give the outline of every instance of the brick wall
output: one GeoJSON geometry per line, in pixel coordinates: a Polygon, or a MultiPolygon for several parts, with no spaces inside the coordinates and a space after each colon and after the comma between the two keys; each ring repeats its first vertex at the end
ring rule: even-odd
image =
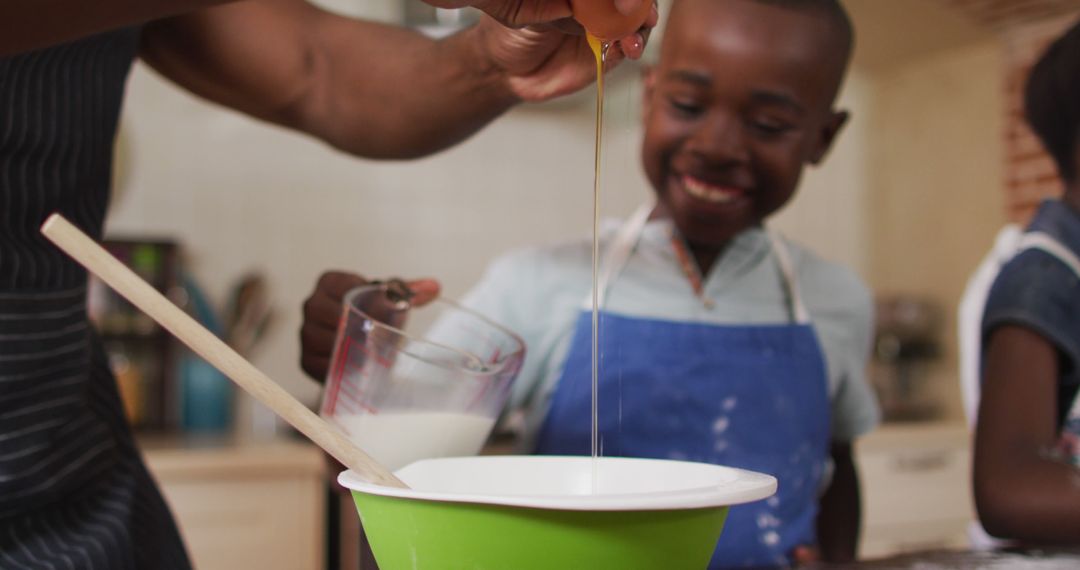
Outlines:
{"type": "Polygon", "coordinates": [[[1010,26],[1001,30],[1004,42],[1005,87],[1007,91],[1006,152],[1006,203],[1009,219],[1022,223],[1028,220],[1041,200],[1060,195],[1062,190],[1055,164],[1028,127],[1023,115],[1023,90],[1030,69],[1045,50],[1046,46],[1076,20],[1075,14],[1010,26]]]}
{"type": "Polygon", "coordinates": [[[1056,17],[1077,10],[1077,0],[939,0],[944,3],[968,15],[985,26],[995,29],[1009,28],[1020,23],[1042,20],[1056,17]]]}
{"type": "Polygon", "coordinates": [[[1007,214],[1010,220],[1023,223],[1028,220],[1041,200],[1060,195],[1062,190],[1055,166],[1025,122],[1023,115],[1023,90],[1030,69],[1049,43],[1080,17],[1077,0],[939,0],[988,28],[996,31],[1003,40],[1004,82],[1007,103],[1005,128],[1006,148],[1005,186],[1007,214]]]}

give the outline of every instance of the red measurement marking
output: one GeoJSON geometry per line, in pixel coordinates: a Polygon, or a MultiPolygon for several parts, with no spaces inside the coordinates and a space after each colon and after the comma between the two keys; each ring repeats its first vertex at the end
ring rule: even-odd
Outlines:
{"type": "Polygon", "coordinates": [[[357,407],[354,402],[350,400],[342,399],[337,402],[338,407],[347,412],[353,413],[353,414],[357,413],[357,407]]]}
{"type": "Polygon", "coordinates": [[[356,387],[350,384],[343,383],[341,385],[341,391],[345,396],[352,400],[357,401],[361,401],[363,393],[356,387]]]}
{"type": "Polygon", "coordinates": [[[486,382],[478,380],[478,382],[483,382],[481,390],[471,401],[468,406],[469,410],[475,409],[477,405],[488,393],[491,389],[493,384],[501,379],[493,377],[489,377],[486,382]]]}
{"type": "Polygon", "coordinates": [[[339,389],[342,383],[342,377],[346,364],[352,342],[351,338],[345,337],[343,346],[339,347],[336,361],[332,364],[331,384],[324,409],[328,413],[333,413],[335,407],[337,402],[339,389]]]}
{"type": "Polygon", "coordinates": [[[376,352],[373,354],[368,348],[365,343],[357,343],[356,345],[359,350],[364,354],[366,358],[371,358],[375,360],[376,364],[388,369],[392,367],[392,361],[381,355],[376,352]]]}

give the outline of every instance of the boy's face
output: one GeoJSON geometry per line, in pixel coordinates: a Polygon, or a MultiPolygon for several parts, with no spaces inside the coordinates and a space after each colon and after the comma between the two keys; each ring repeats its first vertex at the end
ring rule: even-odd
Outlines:
{"type": "Polygon", "coordinates": [[[821,160],[847,115],[833,112],[831,106],[843,74],[846,53],[828,19],[818,14],[745,0],[680,0],[671,13],[658,64],[646,77],[643,164],[663,210],[670,215],[685,238],[693,245],[718,247],[782,207],[793,196],[804,164],[821,160]]]}

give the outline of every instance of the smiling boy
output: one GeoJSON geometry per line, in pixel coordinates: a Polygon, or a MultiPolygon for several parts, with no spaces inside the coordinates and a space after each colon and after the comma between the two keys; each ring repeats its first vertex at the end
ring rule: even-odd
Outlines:
{"type": "MultiPolygon", "coordinates": [[[[820,163],[847,117],[833,108],[850,56],[853,35],[848,18],[836,0],[676,0],[671,11],[658,63],[646,76],[642,163],[657,197],[625,223],[602,230],[599,408],[600,437],[603,455],[686,459],[746,468],[778,476],[779,493],[767,501],[733,508],[710,567],[775,566],[817,556],[837,562],[854,558],[859,524],[858,482],[851,454],[852,441],[876,426],[879,413],[863,374],[872,334],[872,302],[867,288],[850,272],[768,232],[762,224],[792,198],[805,165],[820,163]]],[[[516,252],[495,262],[463,302],[521,334],[529,350],[510,405],[526,411],[525,449],[541,454],[589,454],[591,450],[591,242],[516,252]]],[[[340,308],[340,294],[351,279],[338,273],[322,281],[305,312],[305,337],[319,322],[332,329],[340,308]]],[[[305,342],[305,358],[330,349],[305,342]]]]}

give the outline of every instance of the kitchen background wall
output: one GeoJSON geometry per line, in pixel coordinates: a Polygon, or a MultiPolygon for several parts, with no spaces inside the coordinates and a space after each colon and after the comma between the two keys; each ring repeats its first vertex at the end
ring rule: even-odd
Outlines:
{"type": "MultiPolygon", "coordinates": [[[[244,273],[258,270],[268,277],[278,318],[263,347],[254,355],[255,364],[304,401],[315,403],[319,387],[304,377],[298,366],[300,307],[321,271],[332,268],[351,269],[375,276],[435,276],[442,280],[447,296],[460,297],[494,256],[524,245],[587,237],[591,229],[593,116],[592,91],[558,102],[515,109],[469,142],[437,156],[413,162],[375,162],[344,156],[319,142],[221,110],[180,92],[142,65],[131,76],[119,157],[119,171],[108,230],[111,235],[167,235],[182,242],[188,266],[215,302],[223,303],[229,286],[244,273]]],[[[950,417],[959,417],[952,313],[967,276],[1005,220],[1002,167],[1004,120],[1002,43],[994,32],[937,0],[847,0],[860,34],[855,64],[840,101],[854,116],[824,167],[809,172],[797,198],[775,221],[780,229],[830,258],[849,265],[880,293],[926,298],[944,308],[944,357],[933,368],[932,388],[950,417]]],[[[640,64],[625,64],[611,77],[605,148],[603,215],[623,216],[650,193],[638,164],[640,64]]],[[[394,22],[403,16],[396,0],[326,0],[321,3],[342,12],[394,22]]],[[[256,421],[244,415],[242,429],[256,421]]]]}
{"type": "Polygon", "coordinates": [[[872,82],[875,107],[869,130],[876,134],[871,145],[869,208],[863,212],[873,229],[868,238],[871,257],[867,277],[877,295],[927,300],[940,307],[940,356],[921,381],[928,397],[938,402],[946,416],[960,417],[957,397],[956,308],[967,280],[1005,220],[1002,180],[1002,95],[997,83],[1001,67],[999,47],[991,40],[936,53],[874,73],[872,82]]]}

